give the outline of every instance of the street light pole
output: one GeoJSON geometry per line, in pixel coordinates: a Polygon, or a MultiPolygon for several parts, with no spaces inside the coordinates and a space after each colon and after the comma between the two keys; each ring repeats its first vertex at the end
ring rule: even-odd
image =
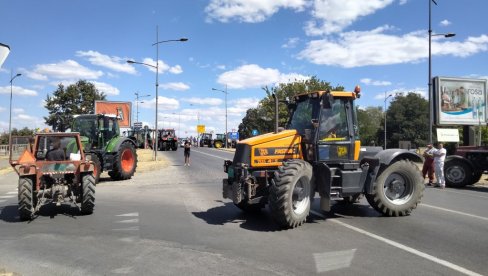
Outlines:
{"type": "MultiPolygon", "coordinates": [[[[140,97],[139,92],[135,92],[134,94],[136,95],[136,121],[139,122],[138,117],[139,112],[138,109],[139,98],[148,97],[150,97],[149,93],[148,95],[145,95],[141,96],[140,97]]],[[[143,103],[142,101],[141,103],[143,103]]]]}
{"type": "Polygon", "coordinates": [[[10,89],[10,98],[9,117],[9,153],[10,155],[11,147],[11,126],[12,108],[13,88],[13,80],[21,75],[22,74],[18,73],[14,76],[13,75],[13,70],[11,70],[10,89]]]}
{"type": "Polygon", "coordinates": [[[228,93],[227,89],[227,85],[226,83],[225,90],[225,91],[218,89],[212,88],[212,90],[217,91],[223,92],[225,95],[225,136],[225,148],[228,148],[228,139],[227,124],[228,120],[227,105],[227,97],[228,93]]]}
{"type": "Polygon", "coordinates": [[[443,36],[447,38],[455,36],[455,33],[439,34],[432,34],[432,28],[431,24],[432,18],[432,3],[437,4],[436,0],[429,0],[429,13],[428,20],[429,18],[428,41],[428,45],[429,43],[428,50],[428,75],[429,109],[429,143],[432,144],[433,142],[433,122],[434,118],[433,114],[434,104],[433,98],[432,77],[432,54],[431,52],[432,36],[443,36]]]}
{"type": "Polygon", "coordinates": [[[393,95],[391,94],[387,96],[386,95],[386,91],[385,91],[384,108],[384,149],[387,149],[387,128],[386,130],[387,124],[387,114],[386,107],[387,99],[391,97],[393,95]]]}
{"type": "Polygon", "coordinates": [[[152,44],[152,46],[156,46],[156,64],[155,66],[153,65],[141,62],[131,61],[133,60],[127,60],[127,63],[132,64],[139,64],[147,66],[156,69],[155,92],[156,99],[155,116],[155,131],[153,135],[154,162],[155,161],[157,160],[157,144],[158,118],[158,88],[159,84],[158,80],[159,68],[159,44],[169,42],[185,42],[189,40],[186,38],[175,39],[159,41],[159,34],[158,36],[159,30],[158,32],[159,28],[157,25],[156,30],[156,42],[152,44]]]}

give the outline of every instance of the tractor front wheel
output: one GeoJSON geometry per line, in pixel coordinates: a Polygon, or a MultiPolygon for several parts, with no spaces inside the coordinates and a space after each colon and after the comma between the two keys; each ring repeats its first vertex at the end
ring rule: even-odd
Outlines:
{"type": "Polygon", "coordinates": [[[92,153],[90,155],[91,160],[94,164],[94,168],[93,173],[95,179],[95,183],[98,183],[100,178],[101,173],[102,171],[101,162],[97,155],[98,154],[92,153]]]}
{"type": "Polygon", "coordinates": [[[273,218],[281,227],[288,228],[294,228],[303,224],[309,215],[311,203],[312,179],[313,172],[312,167],[309,163],[303,160],[292,160],[283,162],[283,166],[280,166],[273,179],[274,184],[270,186],[269,206],[273,218]]]}
{"type": "Polygon", "coordinates": [[[374,185],[372,194],[367,194],[366,199],[373,208],[384,215],[389,216],[405,216],[410,214],[413,209],[419,204],[423,194],[424,186],[421,174],[417,166],[410,161],[403,160],[394,163],[386,168],[378,177],[374,185]]]}
{"type": "Polygon", "coordinates": [[[223,144],[221,141],[215,141],[214,143],[214,147],[217,148],[222,148],[223,144]]]}
{"type": "Polygon", "coordinates": [[[125,142],[126,143],[122,143],[114,157],[114,163],[112,172],[109,175],[115,180],[123,180],[130,179],[134,175],[137,165],[137,155],[135,150],[133,146],[129,143],[125,142]]]}
{"type": "Polygon", "coordinates": [[[20,220],[24,221],[32,219],[34,215],[36,206],[37,200],[36,196],[34,192],[34,183],[32,179],[25,177],[20,177],[18,184],[18,209],[20,220]]]}
{"type": "Polygon", "coordinates": [[[95,184],[96,184],[94,175],[92,174],[86,174],[82,176],[81,206],[81,212],[84,214],[92,214],[95,204],[95,184]]]}

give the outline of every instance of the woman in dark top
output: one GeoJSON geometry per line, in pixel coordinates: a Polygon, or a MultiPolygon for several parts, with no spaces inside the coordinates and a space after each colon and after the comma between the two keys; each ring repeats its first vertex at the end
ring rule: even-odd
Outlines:
{"type": "Polygon", "coordinates": [[[191,143],[187,140],[186,139],[184,146],[184,152],[185,162],[185,166],[190,166],[190,153],[191,143]]]}

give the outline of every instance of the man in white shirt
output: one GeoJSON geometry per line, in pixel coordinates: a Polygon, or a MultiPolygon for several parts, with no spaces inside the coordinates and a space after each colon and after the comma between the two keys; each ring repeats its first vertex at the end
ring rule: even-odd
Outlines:
{"type": "Polygon", "coordinates": [[[438,187],[442,189],[445,188],[445,181],[443,168],[446,155],[447,152],[442,143],[438,143],[437,148],[437,149],[433,154],[434,158],[435,172],[437,183],[436,187],[438,187]]]}

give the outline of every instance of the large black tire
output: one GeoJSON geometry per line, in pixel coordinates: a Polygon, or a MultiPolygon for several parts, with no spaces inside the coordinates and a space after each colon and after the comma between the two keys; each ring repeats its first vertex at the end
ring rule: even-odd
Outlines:
{"type": "MultiPolygon", "coordinates": [[[[244,200],[234,205],[236,205],[239,209],[240,209],[245,212],[249,213],[253,213],[260,212],[263,207],[264,209],[265,204],[261,203],[249,204],[249,202],[245,200],[244,200]]],[[[232,186],[234,186],[232,190],[234,194],[233,193],[233,198],[235,198],[239,197],[243,194],[242,191],[241,185],[240,185],[236,182],[234,182],[232,186]]]]}
{"type": "Polygon", "coordinates": [[[113,169],[109,175],[115,180],[123,180],[130,179],[134,174],[136,170],[137,164],[137,156],[136,151],[132,144],[127,142],[123,142],[120,146],[117,152],[114,157],[113,169]]]}
{"type": "Polygon", "coordinates": [[[34,183],[32,179],[25,177],[20,177],[18,184],[18,209],[20,220],[24,221],[32,219],[34,215],[37,202],[37,198],[34,192],[34,183]]]}
{"type": "Polygon", "coordinates": [[[81,207],[80,209],[82,214],[92,214],[95,204],[95,184],[96,184],[94,175],[92,174],[86,174],[82,176],[81,199],[81,207]]]}
{"type": "Polygon", "coordinates": [[[90,155],[91,161],[95,162],[94,163],[94,169],[93,174],[95,178],[95,183],[98,183],[99,181],[102,170],[101,162],[97,155],[98,154],[92,153],[90,155]]]}
{"type": "Polygon", "coordinates": [[[470,166],[465,162],[461,160],[453,159],[445,162],[444,167],[444,174],[447,186],[450,187],[460,188],[469,185],[473,184],[473,172],[470,166]]]}
{"type": "Polygon", "coordinates": [[[214,143],[214,147],[217,148],[222,148],[223,144],[221,141],[215,141],[214,143]]]}
{"type": "Polygon", "coordinates": [[[310,211],[312,188],[312,177],[313,173],[312,166],[307,162],[303,160],[290,160],[283,163],[275,173],[269,193],[269,207],[273,218],[282,228],[294,228],[303,224],[308,216],[310,211]]]}
{"type": "Polygon", "coordinates": [[[377,211],[387,216],[406,216],[410,214],[413,209],[415,209],[420,202],[425,188],[424,186],[422,177],[418,167],[410,161],[402,160],[392,164],[384,169],[378,177],[374,185],[372,194],[366,194],[366,198],[370,205],[377,211]]]}

